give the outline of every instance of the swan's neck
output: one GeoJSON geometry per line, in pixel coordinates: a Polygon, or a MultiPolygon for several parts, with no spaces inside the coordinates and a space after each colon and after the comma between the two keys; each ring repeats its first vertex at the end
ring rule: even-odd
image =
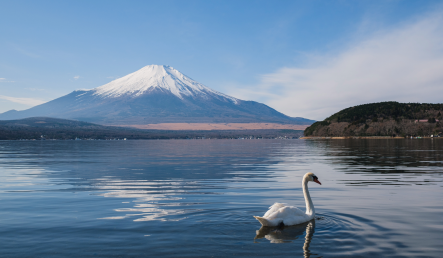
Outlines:
{"type": "Polygon", "coordinates": [[[308,182],[307,178],[304,178],[302,184],[303,190],[306,206],[306,214],[312,216],[314,216],[315,215],[315,211],[314,206],[309,193],[308,186],[308,182]]]}

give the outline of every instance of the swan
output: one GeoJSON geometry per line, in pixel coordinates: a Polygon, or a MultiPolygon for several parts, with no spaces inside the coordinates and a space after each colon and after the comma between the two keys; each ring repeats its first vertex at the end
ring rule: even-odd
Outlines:
{"type": "Polygon", "coordinates": [[[315,182],[321,185],[320,181],[319,181],[317,176],[310,172],[309,172],[304,175],[302,182],[302,186],[306,205],[306,212],[292,206],[288,206],[283,203],[274,203],[264,215],[263,217],[253,216],[264,226],[275,226],[280,225],[289,226],[303,223],[312,220],[315,216],[315,210],[308,189],[307,185],[309,181],[315,182]]]}

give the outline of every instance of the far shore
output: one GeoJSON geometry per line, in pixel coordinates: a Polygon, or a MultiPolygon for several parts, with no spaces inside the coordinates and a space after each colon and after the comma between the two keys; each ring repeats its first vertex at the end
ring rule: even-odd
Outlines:
{"type": "Polygon", "coordinates": [[[305,130],[309,125],[280,124],[277,123],[157,123],[159,124],[125,125],[113,125],[116,126],[127,127],[131,127],[139,129],[164,130],[182,130],[191,131],[196,130],[200,131],[211,130],[259,130],[270,129],[277,130],[281,129],[300,130],[305,130]]]}
{"type": "MultiPolygon", "coordinates": [[[[300,139],[316,140],[317,139],[412,139],[409,137],[402,137],[382,136],[356,136],[336,137],[315,137],[309,136],[311,137],[301,137],[300,139]]],[[[423,138],[430,139],[443,139],[443,137],[419,137],[419,139],[425,139],[423,138]]],[[[415,139],[418,137],[412,137],[415,139]]]]}

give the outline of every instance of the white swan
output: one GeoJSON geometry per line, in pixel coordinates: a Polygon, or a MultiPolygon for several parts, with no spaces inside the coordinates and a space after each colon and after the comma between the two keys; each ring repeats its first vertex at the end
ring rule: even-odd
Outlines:
{"type": "Polygon", "coordinates": [[[306,207],[306,212],[292,206],[287,206],[283,203],[276,203],[272,205],[263,217],[253,216],[264,226],[273,226],[282,225],[289,226],[298,224],[303,223],[309,221],[313,219],[315,215],[315,211],[314,206],[309,193],[307,185],[309,181],[315,182],[321,185],[321,184],[317,177],[313,173],[309,172],[304,175],[302,182],[302,186],[305,199],[306,207]]]}

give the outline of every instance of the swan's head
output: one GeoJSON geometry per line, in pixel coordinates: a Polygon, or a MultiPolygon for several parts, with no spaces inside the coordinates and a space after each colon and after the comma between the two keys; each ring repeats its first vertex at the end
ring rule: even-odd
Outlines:
{"type": "Polygon", "coordinates": [[[321,183],[318,179],[318,178],[314,173],[310,172],[309,172],[307,173],[306,173],[305,177],[306,177],[308,181],[312,181],[317,183],[321,185],[321,183]]]}

